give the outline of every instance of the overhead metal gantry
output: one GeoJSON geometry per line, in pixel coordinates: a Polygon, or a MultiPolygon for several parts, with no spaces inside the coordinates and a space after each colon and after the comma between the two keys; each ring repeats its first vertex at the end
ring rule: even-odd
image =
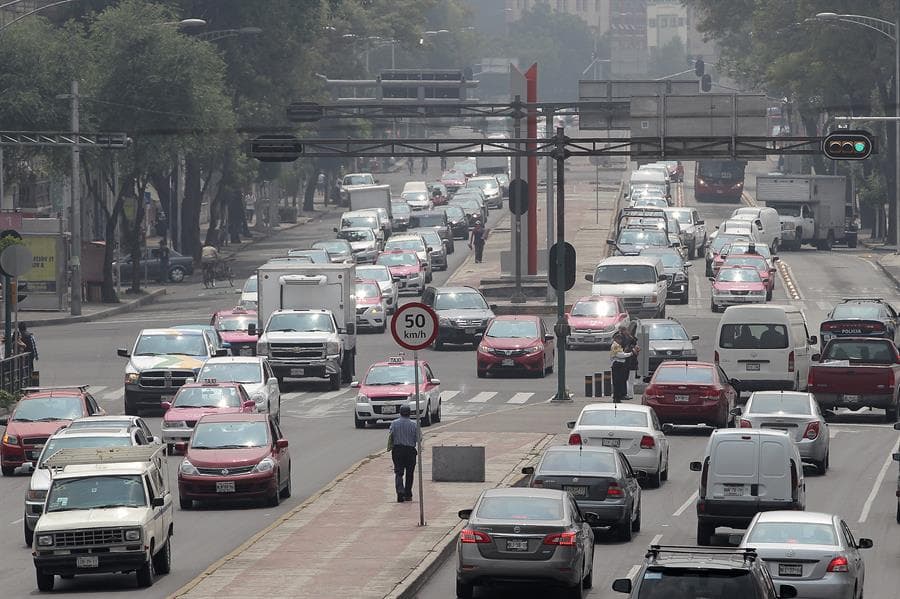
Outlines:
{"type": "Polygon", "coordinates": [[[92,147],[110,149],[122,149],[127,148],[130,141],[126,133],[83,133],[61,132],[34,132],[12,131],[0,131],[0,146],[34,146],[67,147],[75,146],[84,147],[92,147]]]}

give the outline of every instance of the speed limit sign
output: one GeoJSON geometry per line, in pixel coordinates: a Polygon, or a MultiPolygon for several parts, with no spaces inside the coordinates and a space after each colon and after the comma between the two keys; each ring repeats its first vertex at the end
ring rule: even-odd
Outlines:
{"type": "Polygon", "coordinates": [[[434,341],[438,332],[438,317],[431,307],[419,302],[410,302],[397,309],[391,320],[391,332],[394,339],[399,345],[408,350],[419,350],[430,346],[434,341]]]}

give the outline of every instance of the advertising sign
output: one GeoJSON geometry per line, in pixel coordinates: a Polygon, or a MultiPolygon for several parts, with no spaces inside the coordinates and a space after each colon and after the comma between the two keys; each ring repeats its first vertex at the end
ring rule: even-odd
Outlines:
{"type": "Polygon", "coordinates": [[[32,252],[32,269],[19,278],[28,282],[29,291],[36,293],[46,292],[53,293],[57,292],[57,256],[58,236],[42,235],[24,235],[23,240],[24,245],[32,252]]]}

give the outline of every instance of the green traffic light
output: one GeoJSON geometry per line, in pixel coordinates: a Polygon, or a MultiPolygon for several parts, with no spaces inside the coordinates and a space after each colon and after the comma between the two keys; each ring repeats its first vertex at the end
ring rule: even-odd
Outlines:
{"type": "Polygon", "coordinates": [[[866,150],[866,146],[865,142],[861,141],[856,141],[854,144],[854,150],[857,152],[863,152],[866,150]]]}

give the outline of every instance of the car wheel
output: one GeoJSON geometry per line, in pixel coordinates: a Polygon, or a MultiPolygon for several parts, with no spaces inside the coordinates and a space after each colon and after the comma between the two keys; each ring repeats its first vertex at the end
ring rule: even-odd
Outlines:
{"type": "Polygon", "coordinates": [[[631,532],[639,532],[641,528],[641,507],[639,503],[637,513],[634,520],[631,524],[631,532]]]}
{"type": "Polygon", "coordinates": [[[668,459],[667,461],[666,468],[662,472],[660,478],[660,480],[664,482],[668,480],[669,468],[668,463],[668,459]]]}
{"type": "Polygon", "coordinates": [[[271,495],[267,497],[265,502],[268,507],[279,507],[281,498],[279,486],[277,483],[277,479],[278,473],[275,473],[276,479],[275,487],[271,495]]]}
{"type": "Polygon", "coordinates": [[[180,266],[175,266],[169,269],[169,280],[175,283],[179,283],[183,281],[186,275],[186,272],[184,268],[180,266]]]}
{"type": "MultiPolygon", "coordinates": [[[[136,572],[137,585],[142,588],[152,587],[153,583],[153,575],[152,560],[147,560],[136,572]]],[[[151,555],[152,553],[152,545],[151,547],[151,555]]]]}
{"type": "Polygon", "coordinates": [[[45,574],[42,570],[38,569],[36,571],[36,580],[38,589],[42,592],[49,592],[53,591],[55,579],[55,576],[51,574],[45,574]]]}
{"type": "Polygon", "coordinates": [[[818,475],[826,475],[828,468],[828,457],[826,453],[826,457],[820,461],[814,462],[818,475]]]}
{"type": "Polygon", "coordinates": [[[662,477],[661,479],[662,473],[661,471],[662,467],[662,460],[660,460],[657,471],[647,476],[647,488],[659,488],[661,485],[662,477]]]}
{"type": "Polygon", "coordinates": [[[574,585],[569,588],[566,594],[567,599],[583,599],[584,595],[583,581],[581,580],[574,585]]]}
{"type": "Polygon", "coordinates": [[[710,546],[712,538],[715,533],[715,527],[712,525],[700,523],[698,521],[697,528],[697,546],[710,546]]]}
{"type": "Polygon", "coordinates": [[[10,477],[8,476],[13,476],[15,471],[15,467],[13,466],[2,466],[1,471],[2,469],[2,475],[5,476],[10,477]]]}
{"type": "Polygon", "coordinates": [[[331,390],[336,391],[341,388],[341,372],[333,374],[329,376],[330,388],[331,390]]]}
{"type": "Polygon", "coordinates": [[[766,301],[771,301],[773,297],[773,291],[769,290],[767,290],[766,293],[766,301]]]}
{"type": "Polygon", "coordinates": [[[474,586],[471,584],[464,583],[458,580],[456,582],[456,596],[460,599],[472,599],[474,591],[474,586]]]}
{"type": "Polygon", "coordinates": [[[900,500],[898,500],[896,516],[896,520],[900,525],[900,500]]]}
{"type": "Polygon", "coordinates": [[[616,526],[616,537],[621,541],[626,542],[630,542],[633,536],[632,523],[630,518],[624,522],[620,523],[616,526]]]}
{"type": "Polygon", "coordinates": [[[479,369],[477,369],[477,377],[480,378],[486,378],[487,373],[486,372],[486,371],[479,369]]]}
{"type": "Polygon", "coordinates": [[[366,421],[362,420],[355,414],[354,415],[354,425],[356,429],[362,429],[366,428],[366,421]]]}
{"type": "Polygon", "coordinates": [[[34,531],[29,528],[27,523],[27,519],[23,521],[23,528],[25,544],[29,547],[33,546],[33,541],[34,531]]]}
{"type": "Polygon", "coordinates": [[[171,552],[170,537],[166,539],[166,540],[162,548],[152,557],[153,569],[157,574],[168,574],[171,569],[171,552]]]}
{"type": "Polygon", "coordinates": [[[690,293],[689,288],[690,287],[686,287],[681,303],[687,305],[685,304],[689,304],[690,293]]]}
{"type": "Polygon", "coordinates": [[[187,498],[183,496],[179,496],[179,502],[181,510],[189,510],[193,508],[193,500],[187,498]]]}
{"type": "Polygon", "coordinates": [[[897,422],[898,410],[896,405],[892,407],[885,410],[885,421],[888,423],[893,423],[897,422]]]}
{"type": "Polygon", "coordinates": [[[438,404],[437,410],[433,416],[433,422],[436,423],[440,423],[441,421],[442,415],[441,411],[442,409],[442,405],[440,400],[438,404]]]}
{"type": "Polygon", "coordinates": [[[284,487],[281,491],[280,496],[283,500],[291,497],[292,492],[292,488],[291,469],[289,465],[289,468],[287,482],[284,487]]]}

